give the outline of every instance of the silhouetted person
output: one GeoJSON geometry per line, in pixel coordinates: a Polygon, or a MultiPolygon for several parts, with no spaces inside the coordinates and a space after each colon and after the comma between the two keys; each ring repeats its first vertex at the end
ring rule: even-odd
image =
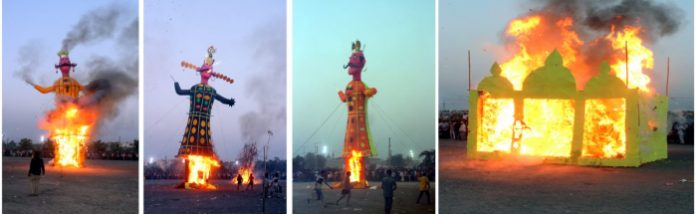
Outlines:
{"type": "Polygon", "coordinates": [[[254,178],[253,173],[250,173],[249,177],[247,178],[249,179],[248,184],[246,189],[249,190],[250,188],[253,192],[254,178]]]}
{"type": "MultiPolygon", "coordinates": [[[[317,175],[317,177],[314,184],[314,188],[316,195],[316,200],[319,201],[323,201],[323,198],[322,185],[325,185],[330,188],[328,189],[332,189],[332,188],[325,180],[322,175],[317,175]]],[[[308,198],[308,202],[310,201],[308,198]]],[[[323,175],[323,172],[322,173],[323,175]]]]}
{"type": "Polygon", "coordinates": [[[347,197],[347,205],[350,206],[351,193],[352,185],[350,181],[350,177],[351,173],[352,172],[348,171],[345,173],[345,177],[343,179],[342,184],[343,188],[341,192],[341,197],[336,201],[336,205],[338,205],[340,201],[341,200],[346,197],[347,197]]]}
{"type": "Polygon", "coordinates": [[[425,176],[425,173],[419,173],[420,176],[418,178],[419,184],[419,188],[420,192],[417,201],[417,205],[424,194],[426,195],[428,200],[428,204],[430,204],[430,197],[429,188],[430,188],[429,184],[429,180],[427,176],[425,176]]]}
{"type": "Polygon", "coordinates": [[[383,195],[385,200],[385,214],[387,214],[391,213],[392,206],[393,202],[393,193],[397,188],[396,182],[392,176],[392,172],[389,168],[386,172],[386,176],[382,178],[382,183],[381,187],[383,191],[383,195]]]}
{"type": "Polygon", "coordinates": [[[33,153],[33,158],[31,159],[30,166],[28,173],[28,176],[30,180],[31,184],[32,192],[31,196],[37,196],[38,192],[39,182],[42,175],[45,175],[45,171],[43,159],[42,160],[40,152],[36,151],[34,152],[33,153]]]}
{"type": "Polygon", "coordinates": [[[237,183],[237,190],[240,191],[240,188],[243,182],[243,178],[241,174],[238,174],[237,179],[236,177],[237,183]]]}

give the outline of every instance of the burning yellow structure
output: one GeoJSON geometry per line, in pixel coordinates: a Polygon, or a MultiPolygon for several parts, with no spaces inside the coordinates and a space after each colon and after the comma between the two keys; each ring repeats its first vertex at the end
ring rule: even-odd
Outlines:
{"type": "Polygon", "coordinates": [[[654,93],[647,93],[636,87],[629,89],[624,82],[625,78],[618,77],[609,73],[611,69],[609,63],[601,63],[599,74],[588,80],[584,86],[584,90],[578,90],[575,78],[569,69],[564,66],[562,56],[555,50],[547,57],[543,66],[530,72],[514,84],[502,74],[503,70],[496,62],[491,69],[492,76],[483,79],[479,84],[477,89],[470,92],[469,130],[467,152],[470,158],[491,159],[509,156],[529,156],[545,158],[546,162],[569,164],[605,166],[639,166],[644,163],[667,158],[666,129],[666,121],[668,106],[667,97],[654,93]],[[522,88],[513,87],[521,84],[522,88]]]}

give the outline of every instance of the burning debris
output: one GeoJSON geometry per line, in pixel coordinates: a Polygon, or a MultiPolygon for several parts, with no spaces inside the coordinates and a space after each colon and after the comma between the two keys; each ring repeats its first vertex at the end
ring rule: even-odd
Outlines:
{"type": "Polygon", "coordinates": [[[348,119],[345,136],[343,154],[345,161],[345,170],[351,172],[350,182],[353,183],[353,188],[367,188],[368,184],[365,178],[365,156],[372,155],[374,151],[367,118],[367,103],[368,99],[377,93],[377,89],[368,87],[361,81],[361,74],[366,63],[362,48],[360,41],[357,41],[352,44],[352,54],[347,65],[343,67],[348,69],[348,74],[352,76],[352,81],[347,84],[345,93],[339,90],[339,97],[341,101],[347,103],[348,109],[348,119]]]}
{"type": "Polygon", "coordinates": [[[227,99],[216,93],[216,90],[208,84],[208,80],[212,77],[217,77],[232,83],[232,79],[220,73],[213,71],[213,66],[214,62],[213,55],[216,50],[212,45],[208,49],[208,55],[204,60],[203,65],[199,67],[187,62],[181,62],[182,67],[192,69],[200,73],[201,78],[201,82],[193,86],[188,90],[182,90],[177,82],[174,83],[176,93],[180,95],[189,96],[190,102],[190,107],[187,124],[180,146],[177,157],[182,158],[186,164],[185,165],[186,180],[181,186],[187,189],[215,189],[215,186],[208,182],[209,175],[213,167],[219,167],[220,165],[213,147],[210,120],[213,102],[217,100],[226,105],[232,106],[236,103],[233,98],[227,99]]]}
{"type": "MultiPolygon", "coordinates": [[[[244,146],[238,157],[239,164],[238,169],[238,174],[242,176],[244,185],[251,183],[250,176],[253,172],[255,167],[255,163],[258,153],[256,143],[249,143],[244,145],[244,146]]],[[[233,175],[233,184],[235,178],[233,175]]],[[[258,182],[253,182],[256,183],[258,182]]]]}

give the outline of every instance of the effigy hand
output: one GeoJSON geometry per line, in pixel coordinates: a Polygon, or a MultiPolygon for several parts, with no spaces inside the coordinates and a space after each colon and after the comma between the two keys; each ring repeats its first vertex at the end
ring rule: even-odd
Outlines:
{"type": "Polygon", "coordinates": [[[342,102],[346,102],[346,98],[347,99],[346,95],[343,91],[339,91],[338,93],[339,97],[342,102]]]}

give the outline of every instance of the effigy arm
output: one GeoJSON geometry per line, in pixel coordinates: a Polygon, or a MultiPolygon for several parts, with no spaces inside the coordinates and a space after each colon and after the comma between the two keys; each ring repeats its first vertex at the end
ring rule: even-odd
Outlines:
{"type": "Polygon", "coordinates": [[[189,95],[191,94],[190,90],[182,90],[179,85],[178,82],[175,82],[174,84],[176,93],[179,95],[189,95]]]}
{"type": "Polygon", "coordinates": [[[214,98],[219,101],[225,104],[230,106],[230,107],[234,105],[235,104],[235,100],[232,98],[227,99],[220,95],[216,93],[215,92],[214,98]]]}

